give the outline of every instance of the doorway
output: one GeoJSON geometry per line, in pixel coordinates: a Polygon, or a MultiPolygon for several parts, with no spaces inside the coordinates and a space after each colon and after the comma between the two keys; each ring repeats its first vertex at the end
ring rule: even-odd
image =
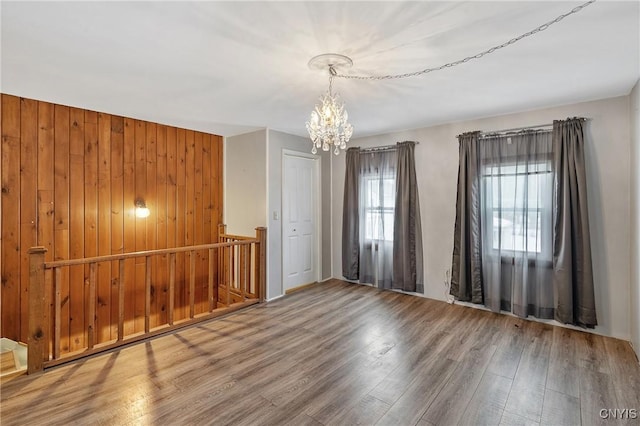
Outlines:
{"type": "Polygon", "coordinates": [[[283,152],[282,211],[282,249],[283,292],[309,284],[318,280],[319,202],[319,166],[320,158],[290,151],[283,152]]]}

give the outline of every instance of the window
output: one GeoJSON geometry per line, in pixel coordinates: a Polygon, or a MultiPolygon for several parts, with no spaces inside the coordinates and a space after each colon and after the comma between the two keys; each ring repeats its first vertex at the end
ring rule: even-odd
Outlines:
{"type": "Polygon", "coordinates": [[[540,254],[544,257],[549,257],[551,238],[551,216],[552,182],[551,164],[548,160],[530,163],[490,165],[486,167],[484,177],[485,205],[483,209],[487,215],[486,226],[490,229],[493,250],[503,252],[521,252],[531,255],[540,254]]]}
{"type": "Polygon", "coordinates": [[[364,216],[364,220],[365,240],[393,241],[395,197],[396,188],[395,177],[391,176],[366,176],[363,178],[364,216]]]}

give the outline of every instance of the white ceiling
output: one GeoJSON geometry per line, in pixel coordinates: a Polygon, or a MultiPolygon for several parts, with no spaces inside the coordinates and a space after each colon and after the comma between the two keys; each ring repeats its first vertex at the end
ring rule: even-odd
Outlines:
{"type": "MultiPolygon", "coordinates": [[[[308,59],[318,54],[332,52],[348,55],[355,61],[350,73],[369,74],[405,73],[435,66],[469,56],[517,36],[572,9],[581,2],[149,2],[1,2],[2,41],[1,90],[6,93],[164,123],[229,136],[264,127],[305,136],[304,124],[319,95],[327,89],[328,75],[307,68],[308,59]]],[[[355,137],[628,94],[640,75],[640,2],[599,1],[543,32],[476,61],[411,79],[380,81],[335,80],[334,85],[345,102],[355,129],[355,137]]]]}

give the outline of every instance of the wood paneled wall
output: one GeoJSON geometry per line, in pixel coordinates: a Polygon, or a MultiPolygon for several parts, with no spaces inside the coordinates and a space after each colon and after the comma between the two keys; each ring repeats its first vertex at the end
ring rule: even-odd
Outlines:
{"type": "MultiPolygon", "coordinates": [[[[2,167],[1,242],[2,279],[1,286],[1,336],[27,342],[28,251],[31,246],[47,247],[46,260],[79,258],[100,255],[218,242],[218,225],[222,219],[222,137],[174,127],[2,94],[1,105],[2,167]],[[143,197],[152,214],[147,218],[135,217],[134,201],[143,197]]],[[[62,298],[63,303],[62,324],[70,324],[62,332],[64,352],[84,347],[88,272],[83,266],[70,268],[63,273],[62,298]]],[[[116,338],[118,265],[100,264],[98,268],[97,305],[99,342],[116,338]]],[[[126,288],[126,322],[127,334],[144,328],[144,282],[145,266],[143,258],[139,264],[127,264],[125,276],[126,288]]],[[[168,271],[164,259],[157,259],[152,282],[152,321],[159,325],[166,322],[168,271]]],[[[185,276],[188,272],[188,257],[179,254],[176,271],[176,319],[185,318],[189,296],[185,276]]],[[[203,312],[206,302],[206,280],[198,280],[195,297],[203,312]]],[[[200,253],[197,260],[198,275],[206,276],[208,261],[205,253],[200,253]]]]}

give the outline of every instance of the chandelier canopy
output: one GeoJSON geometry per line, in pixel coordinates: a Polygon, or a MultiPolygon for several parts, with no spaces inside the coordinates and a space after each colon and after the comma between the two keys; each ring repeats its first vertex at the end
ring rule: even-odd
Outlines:
{"type": "Polygon", "coordinates": [[[329,73],[329,87],[326,93],[319,98],[320,102],[311,113],[309,121],[305,123],[312,142],[311,153],[316,154],[319,148],[329,151],[333,145],[333,154],[338,155],[341,149],[346,149],[346,144],[350,139],[353,133],[353,127],[348,121],[348,114],[343,103],[340,99],[339,95],[332,92],[332,82],[336,73],[336,67],[353,65],[351,59],[343,55],[331,54],[324,54],[312,58],[309,63],[309,67],[313,69],[327,69],[329,73]]]}

